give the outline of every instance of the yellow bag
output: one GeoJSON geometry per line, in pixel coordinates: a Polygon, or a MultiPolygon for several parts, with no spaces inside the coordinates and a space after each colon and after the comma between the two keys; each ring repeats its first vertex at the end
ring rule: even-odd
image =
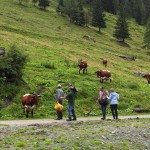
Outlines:
{"type": "Polygon", "coordinates": [[[58,111],[62,111],[63,109],[63,105],[59,104],[61,103],[56,102],[55,105],[55,107],[54,108],[58,111]]]}

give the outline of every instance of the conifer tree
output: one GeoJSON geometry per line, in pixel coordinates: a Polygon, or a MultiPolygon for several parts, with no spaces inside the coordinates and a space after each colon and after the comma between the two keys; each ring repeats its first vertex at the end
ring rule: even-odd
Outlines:
{"type": "Polygon", "coordinates": [[[101,28],[105,28],[106,27],[105,18],[103,17],[105,17],[103,13],[102,3],[101,0],[96,0],[96,2],[94,4],[93,9],[92,24],[94,26],[99,28],[99,33],[100,31],[101,28]]]}
{"type": "Polygon", "coordinates": [[[126,20],[126,19],[123,7],[121,7],[120,11],[116,24],[115,30],[113,36],[119,40],[121,40],[122,42],[126,41],[124,40],[129,37],[128,24],[126,20]]]}
{"type": "Polygon", "coordinates": [[[59,0],[58,4],[57,9],[56,11],[61,13],[62,15],[64,12],[64,0],[59,0]]]}
{"type": "Polygon", "coordinates": [[[32,0],[32,3],[35,5],[38,1],[39,0],[32,0]]]}
{"type": "Polygon", "coordinates": [[[150,48],[150,17],[147,24],[146,31],[144,37],[144,39],[145,47],[150,48]]]}
{"type": "Polygon", "coordinates": [[[85,25],[85,17],[83,8],[83,4],[81,0],[79,0],[78,5],[79,12],[78,13],[78,25],[82,26],[85,25]]]}
{"type": "Polygon", "coordinates": [[[39,5],[38,3],[39,7],[40,7],[44,9],[45,11],[46,7],[50,6],[50,0],[39,0],[39,5]]]}

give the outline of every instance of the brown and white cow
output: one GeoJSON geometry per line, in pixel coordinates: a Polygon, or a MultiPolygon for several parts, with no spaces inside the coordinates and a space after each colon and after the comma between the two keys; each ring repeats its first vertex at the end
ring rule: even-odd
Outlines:
{"type": "Polygon", "coordinates": [[[85,72],[85,70],[87,74],[87,66],[88,66],[86,61],[80,61],[78,65],[79,69],[79,73],[80,75],[80,71],[83,70],[83,75],[85,72]]]}
{"type": "Polygon", "coordinates": [[[146,78],[148,82],[149,85],[150,83],[150,73],[148,73],[142,76],[142,77],[146,78]]]}
{"type": "Polygon", "coordinates": [[[29,117],[29,112],[31,112],[31,116],[33,119],[33,110],[36,105],[38,105],[39,101],[39,95],[33,94],[26,94],[22,96],[21,99],[23,107],[23,110],[27,118],[29,117]]]}
{"type": "Polygon", "coordinates": [[[105,79],[106,80],[110,80],[111,83],[111,77],[110,79],[111,75],[111,72],[108,70],[100,70],[95,72],[98,78],[99,77],[100,78],[100,82],[103,83],[105,79]]]}
{"type": "Polygon", "coordinates": [[[102,64],[106,67],[107,67],[107,63],[108,63],[107,59],[103,58],[105,59],[102,59],[102,64]]]}

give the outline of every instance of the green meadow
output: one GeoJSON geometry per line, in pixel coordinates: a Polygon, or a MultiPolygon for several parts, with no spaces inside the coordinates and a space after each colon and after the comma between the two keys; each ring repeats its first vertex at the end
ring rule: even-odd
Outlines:
{"type": "MultiPolygon", "coordinates": [[[[56,12],[57,2],[56,0],[51,1],[51,5],[44,11],[30,3],[23,5],[19,5],[17,0],[1,0],[0,5],[0,47],[5,47],[7,53],[9,50],[11,45],[16,45],[18,49],[27,55],[28,60],[23,70],[23,77],[24,83],[18,86],[9,84],[4,87],[2,82],[1,84],[1,95],[3,95],[7,98],[0,100],[0,106],[1,110],[0,115],[0,119],[12,119],[25,118],[25,117],[22,111],[21,99],[20,99],[23,94],[36,92],[40,90],[41,94],[39,106],[35,109],[34,118],[54,118],[56,114],[54,108],[56,87],[60,82],[65,93],[67,93],[68,83],[73,83],[78,89],[76,100],[76,109],[77,117],[81,117],[93,107],[98,96],[99,87],[102,86],[108,90],[112,87],[120,94],[119,111],[119,115],[127,115],[136,113],[132,110],[136,107],[150,110],[149,100],[150,98],[150,86],[147,82],[147,80],[134,74],[134,72],[150,72],[150,56],[147,49],[143,48],[143,40],[145,29],[145,27],[137,25],[135,21],[131,19],[128,20],[129,28],[130,38],[126,39],[126,44],[124,45],[119,44],[113,36],[114,29],[117,17],[106,12],[106,22],[107,28],[101,30],[101,33],[98,32],[98,28],[93,27],[89,24],[88,27],[81,27],[71,23],[67,17],[62,16],[56,12]],[[94,71],[105,69],[111,71],[112,83],[106,82],[100,83],[94,71]],[[79,74],[77,65],[80,59],[87,61],[88,65],[88,70],[87,74],[79,74]],[[114,55],[115,54],[126,56],[136,56],[136,61],[130,61],[114,55]],[[83,38],[84,35],[88,35],[95,38],[96,42],[91,41],[83,38]],[[108,61],[108,66],[105,68],[102,64],[102,58],[106,58],[108,61]],[[10,102],[8,98],[14,92],[15,93],[10,102]],[[6,100],[9,101],[6,105],[6,100]]],[[[99,107],[98,103],[93,111],[93,115],[99,115],[100,113],[99,107]]],[[[64,116],[67,117],[67,103],[65,100],[64,105],[64,116]]],[[[111,115],[109,108],[108,110],[108,115],[111,115]]]]}

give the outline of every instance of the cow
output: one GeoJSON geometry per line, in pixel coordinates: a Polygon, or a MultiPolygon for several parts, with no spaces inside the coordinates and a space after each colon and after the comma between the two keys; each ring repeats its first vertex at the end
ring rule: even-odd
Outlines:
{"type": "Polygon", "coordinates": [[[31,116],[33,119],[33,110],[36,105],[38,105],[39,101],[39,95],[33,94],[26,94],[22,96],[21,99],[23,107],[23,111],[28,119],[29,115],[29,112],[31,112],[31,116]]]}
{"type": "Polygon", "coordinates": [[[80,61],[78,65],[79,69],[79,73],[80,75],[80,71],[83,70],[83,75],[85,72],[85,70],[87,74],[87,66],[88,66],[86,61],[80,61]]]}
{"type": "Polygon", "coordinates": [[[107,61],[108,63],[107,59],[102,59],[102,63],[106,68],[107,66],[107,61]]]}
{"type": "Polygon", "coordinates": [[[111,77],[110,79],[111,75],[111,72],[108,70],[100,70],[95,72],[98,78],[99,77],[100,78],[100,82],[103,83],[105,79],[106,80],[110,80],[110,84],[111,82],[111,77]]]}
{"type": "Polygon", "coordinates": [[[150,83],[150,73],[143,75],[142,77],[146,78],[148,82],[149,85],[150,83]]]}

